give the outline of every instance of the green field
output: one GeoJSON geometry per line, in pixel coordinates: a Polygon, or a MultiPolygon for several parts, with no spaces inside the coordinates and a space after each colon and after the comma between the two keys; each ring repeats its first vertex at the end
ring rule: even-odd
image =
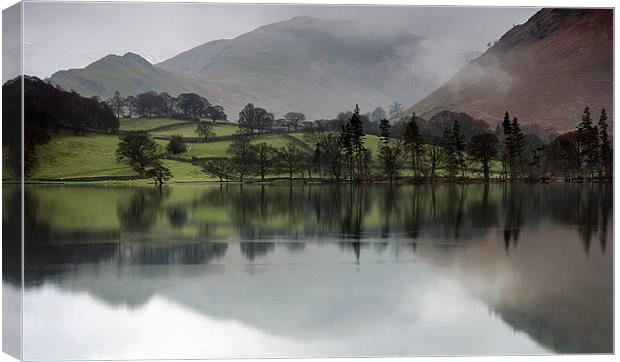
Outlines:
{"type": "MultiPolygon", "coordinates": [[[[188,151],[177,156],[187,159],[210,157],[227,157],[227,150],[232,142],[230,139],[226,141],[218,141],[202,143],[192,143],[188,144],[188,151]]],[[[290,140],[281,135],[266,135],[264,136],[259,136],[251,142],[255,144],[264,142],[272,146],[277,148],[286,146],[290,141],[290,140]]]]}
{"type": "Polygon", "coordinates": [[[123,176],[135,174],[126,163],[117,161],[115,154],[118,141],[118,137],[98,134],[91,134],[79,136],[65,134],[53,137],[49,143],[39,146],[37,150],[37,163],[31,175],[31,179],[55,179],[79,177],[112,176],[123,176]]]}
{"type": "MultiPolygon", "coordinates": [[[[96,134],[91,134],[76,136],[66,134],[54,137],[51,142],[38,147],[38,159],[37,164],[30,176],[31,180],[108,176],[131,176],[137,174],[124,162],[117,161],[115,154],[119,137],[96,134]]],[[[169,160],[165,160],[164,164],[171,170],[175,181],[194,181],[207,178],[199,167],[188,163],[169,160]]],[[[159,144],[163,146],[166,142],[160,140],[159,144]]]]}
{"type": "Polygon", "coordinates": [[[143,130],[147,131],[152,129],[175,124],[185,124],[189,122],[177,119],[161,118],[133,118],[131,119],[127,118],[123,118],[119,120],[120,126],[120,130],[125,131],[132,131],[143,130]]]}
{"type": "MultiPolygon", "coordinates": [[[[173,126],[169,128],[158,130],[154,130],[153,132],[149,132],[154,136],[173,136],[178,135],[189,138],[194,138],[199,136],[196,132],[197,127],[196,123],[183,123],[176,126],[173,126]]],[[[212,123],[211,126],[216,136],[225,136],[234,134],[239,128],[237,125],[226,123],[212,123]]]]}

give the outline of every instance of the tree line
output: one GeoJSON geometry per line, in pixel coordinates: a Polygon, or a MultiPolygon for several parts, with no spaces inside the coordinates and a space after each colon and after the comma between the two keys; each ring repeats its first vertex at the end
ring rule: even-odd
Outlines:
{"type": "Polygon", "coordinates": [[[212,105],[206,98],[194,93],[182,93],[178,97],[174,97],[166,92],[158,93],[151,91],[125,97],[118,91],[115,91],[113,96],[107,100],[107,104],[112,108],[117,118],[148,117],[164,117],[195,120],[201,117],[207,117],[214,121],[221,120],[227,120],[227,116],[223,107],[219,105],[212,105]]]}
{"type": "MultiPolygon", "coordinates": [[[[501,170],[494,171],[504,180],[528,180],[560,175],[568,168],[580,176],[610,177],[612,169],[612,148],[608,133],[607,117],[604,108],[597,125],[593,125],[588,107],[575,131],[557,136],[546,145],[538,136],[524,133],[516,116],[511,119],[507,110],[500,126],[492,133],[467,114],[445,111],[433,117],[430,123],[441,124],[441,130],[429,140],[423,134],[419,124],[427,122],[413,113],[406,122],[399,121],[393,126],[385,117],[379,121],[379,145],[376,160],[365,144],[364,118],[357,105],[353,111],[347,113],[338,131],[317,126],[303,133],[304,144],[292,142],[278,149],[265,142],[257,143],[266,123],[273,119],[272,114],[249,103],[239,114],[240,128],[227,150],[227,157],[210,159],[201,163],[202,170],[221,181],[235,180],[244,181],[253,176],[265,180],[268,175],[285,176],[292,180],[297,174],[303,178],[326,178],[335,181],[359,182],[377,180],[393,182],[402,177],[405,170],[416,180],[433,180],[442,175],[451,179],[468,177],[469,172],[481,169],[485,181],[491,180],[491,165],[494,160],[501,164],[501,170]],[[460,124],[464,120],[465,128],[460,124]]],[[[139,147],[148,146],[144,154],[127,152],[119,146],[119,157],[129,160],[141,175],[154,177],[158,183],[163,183],[171,176],[158,160],[166,155],[185,152],[186,146],[181,136],[172,137],[164,152],[145,131],[122,136],[122,143],[134,143],[139,147]],[[141,138],[139,142],[132,141],[133,137],[141,138]],[[130,161],[137,156],[141,161],[130,161]]],[[[208,123],[198,123],[197,134],[213,135],[208,123]]]]}

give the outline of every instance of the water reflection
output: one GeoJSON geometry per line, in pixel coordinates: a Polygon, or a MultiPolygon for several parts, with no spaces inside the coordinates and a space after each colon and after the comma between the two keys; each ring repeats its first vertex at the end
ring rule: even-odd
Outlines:
{"type": "MultiPolygon", "coordinates": [[[[52,287],[69,292],[84,291],[106,305],[146,308],[155,297],[166,297],[205,316],[234,320],[267,333],[306,342],[338,335],[339,329],[363,332],[378,324],[414,335],[422,328],[437,328],[436,342],[448,337],[441,335],[462,328],[464,334],[450,347],[427,340],[426,347],[409,345],[388,332],[357,352],[346,352],[344,340],[336,347],[322,343],[290,353],[311,356],[403,354],[494,353],[490,346],[472,343],[471,328],[455,318],[432,327],[419,322],[431,313],[418,305],[425,298],[422,286],[438,301],[451,299],[438,316],[448,318],[459,305],[469,305],[471,296],[493,314],[469,312],[482,332],[506,337],[507,345],[496,341],[496,353],[539,353],[535,345],[557,352],[612,352],[612,190],[609,184],[553,184],[549,185],[443,185],[439,186],[353,185],[257,186],[247,185],[181,185],[165,188],[30,186],[25,191],[26,208],[25,283],[37,302],[45,302],[37,291],[52,287]],[[466,294],[453,297],[431,281],[445,279],[450,288],[461,288],[466,294]],[[526,334],[536,343],[529,347],[508,337],[515,331],[526,334]],[[488,317],[503,322],[505,332],[486,324],[488,317]],[[390,344],[401,349],[383,350],[379,347],[390,344]],[[403,308],[415,310],[415,314],[396,312],[403,308]]],[[[284,356],[276,350],[266,354],[249,356],[284,356]]],[[[361,340],[348,336],[357,345],[361,340]]],[[[197,354],[193,357],[217,357],[197,354]]]]}

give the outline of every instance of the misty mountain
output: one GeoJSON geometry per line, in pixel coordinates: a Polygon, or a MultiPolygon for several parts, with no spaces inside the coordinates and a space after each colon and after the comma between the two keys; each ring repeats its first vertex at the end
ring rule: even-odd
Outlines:
{"type": "Polygon", "coordinates": [[[613,10],[575,9],[542,9],[524,24],[515,26],[481,56],[470,63],[444,85],[411,107],[409,111],[427,117],[445,109],[465,112],[487,121],[492,125],[501,120],[506,109],[523,122],[553,128],[560,131],[573,129],[579,121],[585,106],[589,106],[596,122],[602,107],[606,108],[608,116],[613,114],[613,10]]]}
{"type": "Polygon", "coordinates": [[[186,91],[198,92],[214,103],[223,105],[229,114],[236,115],[245,104],[251,102],[280,116],[289,111],[301,111],[309,118],[333,117],[338,112],[350,109],[358,102],[364,111],[379,106],[386,107],[395,100],[420,99],[446,81],[477,54],[471,51],[452,48],[431,39],[414,35],[410,33],[352,21],[319,19],[304,16],[264,26],[233,39],[212,41],[189,50],[154,66],[143,59],[134,61],[133,53],[126,62],[125,57],[109,56],[82,69],[56,73],[48,80],[65,88],[71,88],[83,94],[107,97],[116,89],[127,95],[151,88],[158,91],[164,90],[173,95],[186,91]]]}

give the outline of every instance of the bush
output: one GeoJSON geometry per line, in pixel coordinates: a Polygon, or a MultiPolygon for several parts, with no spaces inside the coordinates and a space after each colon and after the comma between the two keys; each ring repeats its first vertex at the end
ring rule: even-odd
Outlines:
{"type": "Polygon", "coordinates": [[[187,146],[183,139],[183,137],[179,135],[175,135],[177,136],[172,136],[172,137],[166,147],[167,152],[170,154],[179,154],[184,152],[187,150],[187,146]]]}

